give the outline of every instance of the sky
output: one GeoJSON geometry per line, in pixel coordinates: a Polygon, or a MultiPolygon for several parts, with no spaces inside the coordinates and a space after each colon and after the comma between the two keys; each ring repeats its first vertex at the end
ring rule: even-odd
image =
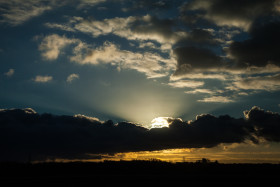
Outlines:
{"type": "MultiPolygon", "coordinates": [[[[3,140],[11,147],[3,158],[9,158],[24,152],[18,148],[20,137],[24,140],[27,134],[36,139],[45,129],[48,135],[37,141],[43,143],[40,155],[71,159],[78,158],[83,154],[95,155],[102,153],[105,158],[110,158],[112,154],[124,152],[121,157],[136,158],[146,155],[148,151],[175,149],[176,154],[165,159],[188,157],[194,159],[208,151],[207,157],[231,161],[244,153],[240,161],[259,155],[264,156],[250,159],[280,162],[279,141],[280,131],[279,125],[280,99],[280,57],[279,52],[280,34],[280,0],[139,0],[135,1],[119,0],[0,0],[0,109],[3,132],[10,136],[2,136],[3,140]],[[77,127],[82,133],[76,137],[76,151],[71,152],[59,137],[47,141],[53,134],[59,134],[67,140],[77,127]],[[82,124],[102,126],[96,131],[102,134],[108,132],[111,136],[100,137],[82,124]],[[47,142],[55,141],[67,152],[68,156],[56,151],[60,147],[47,142]],[[95,140],[102,143],[98,146],[86,142],[95,140]],[[117,138],[124,137],[124,141],[117,141],[115,146],[113,137],[117,138]],[[38,127],[29,129],[28,124],[36,123],[38,127]],[[49,150],[50,145],[56,147],[47,155],[45,150],[49,150]],[[245,155],[250,148],[255,155],[245,155]],[[80,138],[83,133],[93,138],[80,138]],[[13,133],[19,137],[13,141],[9,137],[14,137],[13,133]],[[58,126],[45,127],[52,122],[58,126]],[[71,128],[64,125],[68,122],[72,124],[71,128]],[[111,149],[109,145],[120,149],[111,149]],[[255,114],[261,115],[258,120],[255,114]],[[193,125],[195,130],[188,128],[193,125]],[[132,134],[127,138],[127,132],[132,134]]],[[[157,157],[166,157],[166,152],[149,152],[157,157]]],[[[31,155],[38,145],[26,146],[31,155]]]]}

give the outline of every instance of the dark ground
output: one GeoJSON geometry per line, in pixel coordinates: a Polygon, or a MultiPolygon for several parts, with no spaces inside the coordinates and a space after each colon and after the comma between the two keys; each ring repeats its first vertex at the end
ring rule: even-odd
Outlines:
{"type": "Polygon", "coordinates": [[[41,163],[37,164],[9,163],[0,163],[0,184],[35,184],[39,186],[42,184],[52,185],[53,184],[72,184],[77,185],[90,184],[94,184],[99,186],[103,185],[121,185],[123,184],[131,186],[156,185],[169,185],[173,186],[176,184],[183,186],[209,185],[218,184],[225,186],[250,185],[255,184],[269,186],[274,186],[279,183],[280,175],[280,164],[229,164],[207,163],[173,163],[157,161],[107,161],[98,163],[83,163],[79,162],[65,163],[41,163]]]}

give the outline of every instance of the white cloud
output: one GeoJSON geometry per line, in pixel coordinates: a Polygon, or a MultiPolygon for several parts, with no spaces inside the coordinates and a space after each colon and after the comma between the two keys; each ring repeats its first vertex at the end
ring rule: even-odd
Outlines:
{"type": "Polygon", "coordinates": [[[238,88],[236,89],[253,90],[265,90],[269,91],[280,90],[280,74],[275,74],[277,75],[261,76],[252,77],[242,78],[237,80],[233,83],[233,87],[238,88]]]}
{"type": "Polygon", "coordinates": [[[166,76],[170,74],[170,72],[175,70],[176,66],[176,60],[171,55],[169,58],[165,58],[160,55],[156,53],[146,52],[142,53],[134,52],[126,50],[121,50],[118,46],[114,44],[109,42],[104,42],[103,46],[94,47],[83,42],[78,39],[70,39],[64,36],[60,36],[56,34],[52,34],[44,38],[39,46],[39,50],[41,51],[44,58],[48,60],[53,60],[57,59],[62,49],[69,45],[73,45],[72,50],[72,54],[68,55],[70,60],[77,63],[82,65],[87,64],[97,65],[100,64],[109,64],[117,67],[119,70],[124,69],[132,69],[145,74],[149,78],[156,78],[166,76]]]}
{"type": "MultiPolygon", "coordinates": [[[[76,8],[86,8],[89,6],[95,6],[100,3],[106,2],[106,0],[81,0],[73,1],[67,0],[60,1],[62,0],[0,0],[0,14],[2,18],[0,21],[0,23],[7,23],[13,26],[16,26],[22,24],[27,21],[33,18],[41,15],[47,11],[53,10],[54,8],[66,5],[73,5],[78,7],[76,8]]],[[[58,26],[59,27],[58,25],[51,25],[54,27],[58,26]]]]}
{"type": "Polygon", "coordinates": [[[19,25],[25,22],[34,17],[38,16],[42,14],[46,11],[52,9],[55,4],[54,0],[49,1],[37,0],[1,0],[0,2],[2,19],[0,22],[8,23],[13,26],[19,25]]]}
{"type": "Polygon", "coordinates": [[[79,17],[72,17],[67,24],[60,25],[60,24],[49,23],[46,25],[50,28],[59,28],[63,30],[72,31],[78,31],[84,33],[90,34],[94,37],[98,37],[104,35],[113,34],[125,38],[129,40],[137,40],[139,41],[152,40],[156,41],[162,44],[162,50],[171,49],[171,44],[173,44],[177,41],[184,37],[186,37],[187,33],[182,31],[168,31],[168,29],[162,29],[161,26],[166,26],[162,23],[160,23],[160,20],[154,20],[152,16],[148,15],[143,16],[116,17],[110,19],[96,20],[87,20],[83,18],[79,17]],[[137,24],[138,28],[133,28],[136,22],[142,22],[137,24]]]}
{"type": "Polygon", "coordinates": [[[14,75],[15,71],[14,69],[9,69],[9,71],[3,74],[6,75],[8,77],[10,77],[14,75]]]}
{"type": "Polygon", "coordinates": [[[94,20],[86,20],[82,18],[77,19],[77,17],[73,17],[70,21],[70,23],[74,24],[71,26],[76,30],[85,33],[90,33],[93,37],[97,37],[101,35],[106,35],[112,33],[118,35],[124,36],[125,35],[131,35],[131,32],[129,28],[129,25],[135,21],[136,21],[136,17],[130,16],[126,18],[115,17],[115,18],[100,20],[102,21],[94,20]],[[127,33],[122,33],[125,32],[127,33]]]}
{"type": "Polygon", "coordinates": [[[53,77],[51,76],[43,76],[40,75],[36,76],[33,80],[34,82],[43,83],[49,82],[53,80],[53,77]]]}
{"type": "Polygon", "coordinates": [[[157,48],[155,44],[152,42],[140,42],[139,47],[140,48],[149,48],[156,49],[157,48]]]}
{"type": "Polygon", "coordinates": [[[53,60],[57,59],[62,49],[68,45],[75,43],[79,43],[80,41],[81,40],[74,39],[70,39],[64,36],[60,36],[56,34],[51,34],[53,35],[49,35],[44,38],[39,46],[39,49],[42,53],[42,57],[46,59],[47,60],[53,60]]]}
{"type": "Polygon", "coordinates": [[[180,81],[172,82],[168,83],[169,86],[176,88],[196,88],[204,85],[204,82],[202,81],[185,80],[184,80],[178,80],[180,81]]]}
{"type": "Polygon", "coordinates": [[[228,97],[220,96],[211,96],[213,97],[204,98],[201,100],[197,100],[200,102],[215,103],[226,103],[233,102],[233,100],[228,97]]]}
{"type": "Polygon", "coordinates": [[[68,76],[66,81],[69,83],[73,83],[71,82],[77,79],[79,79],[79,75],[74,73],[72,74],[71,74],[68,76]]]}
{"type": "Polygon", "coordinates": [[[88,46],[77,49],[74,56],[71,57],[70,60],[80,64],[91,64],[95,65],[102,64],[110,64],[114,66],[117,66],[119,70],[124,69],[133,69],[145,74],[149,78],[154,78],[166,76],[173,70],[175,69],[176,63],[175,59],[171,57],[166,59],[162,57],[158,54],[149,52],[139,53],[126,50],[121,50],[118,46],[114,44],[109,42],[105,42],[102,46],[96,48],[92,48],[88,46]],[[82,50],[88,51],[84,55],[82,50]]]}
{"type": "Polygon", "coordinates": [[[174,74],[170,76],[170,80],[173,81],[175,81],[187,78],[190,79],[212,79],[225,80],[229,78],[229,75],[224,72],[211,72],[211,74],[208,73],[210,72],[195,72],[197,73],[193,72],[195,73],[189,73],[177,75],[174,75],[174,74]]]}
{"type": "Polygon", "coordinates": [[[75,32],[76,30],[72,28],[67,25],[63,24],[51,23],[45,23],[45,26],[49,28],[62,30],[71,32],[75,32]]]}
{"type": "Polygon", "coordinates": [[[185,93],[190,94],[196,94],[200,93],[209,94],[214,94],[215,92],[209,89],[195,89],[191,91],[185,91],[185,93]]]}
{"type": "Polygon", "coordinates": [[[98,119],[98,118],[87,116],[81,114],[77,114],[73,116],[74,118],[83,119],[90,120],[88,121],[94,122],[98,121],[99,122],[103,122],[98,119]]]}

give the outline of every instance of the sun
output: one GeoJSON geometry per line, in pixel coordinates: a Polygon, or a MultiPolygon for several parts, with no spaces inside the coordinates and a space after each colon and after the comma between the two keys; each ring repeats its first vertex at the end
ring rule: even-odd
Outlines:
{"type": "Polygon", "coordinates": [[[156,117],[158,118],[154,118],[151,122],[151,128],[158,128],[169,127],[169,125],[168,121],[167,121],[169,117],[156,117]]]}

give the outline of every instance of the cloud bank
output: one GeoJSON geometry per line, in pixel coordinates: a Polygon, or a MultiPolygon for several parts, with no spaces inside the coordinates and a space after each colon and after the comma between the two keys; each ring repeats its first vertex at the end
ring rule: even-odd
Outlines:
{"type": "Polygon", "coordinates": [[[250,141],[257,144],[260,140],[280,142],[280,114],[263,110],[258,107],[254,107],[244,112],[245,118],[236,119],[227,115],[218,117],[208,114],[198,115],[194,121],[185,122],[180,119],[170,118],[166,119],[170,127],[148,129],[132,123],[122,122],[115,124],[110,120],[105,122],[95,118],[82,115],[66,116],[64,115],[60,116],[49,114],[38,114],[32,108],[20,109],[0,109],[0,148],[1,150],[0,161],[9,160],[26,161],[30,155],[36,160],[43,160],[49,158],[89,158],[89,154],[113,153],[124,152],[157,150],[171,148],[199,148],[203,147],[208,148],[216,146],[222,143],[240,143],[250,141]]]}

